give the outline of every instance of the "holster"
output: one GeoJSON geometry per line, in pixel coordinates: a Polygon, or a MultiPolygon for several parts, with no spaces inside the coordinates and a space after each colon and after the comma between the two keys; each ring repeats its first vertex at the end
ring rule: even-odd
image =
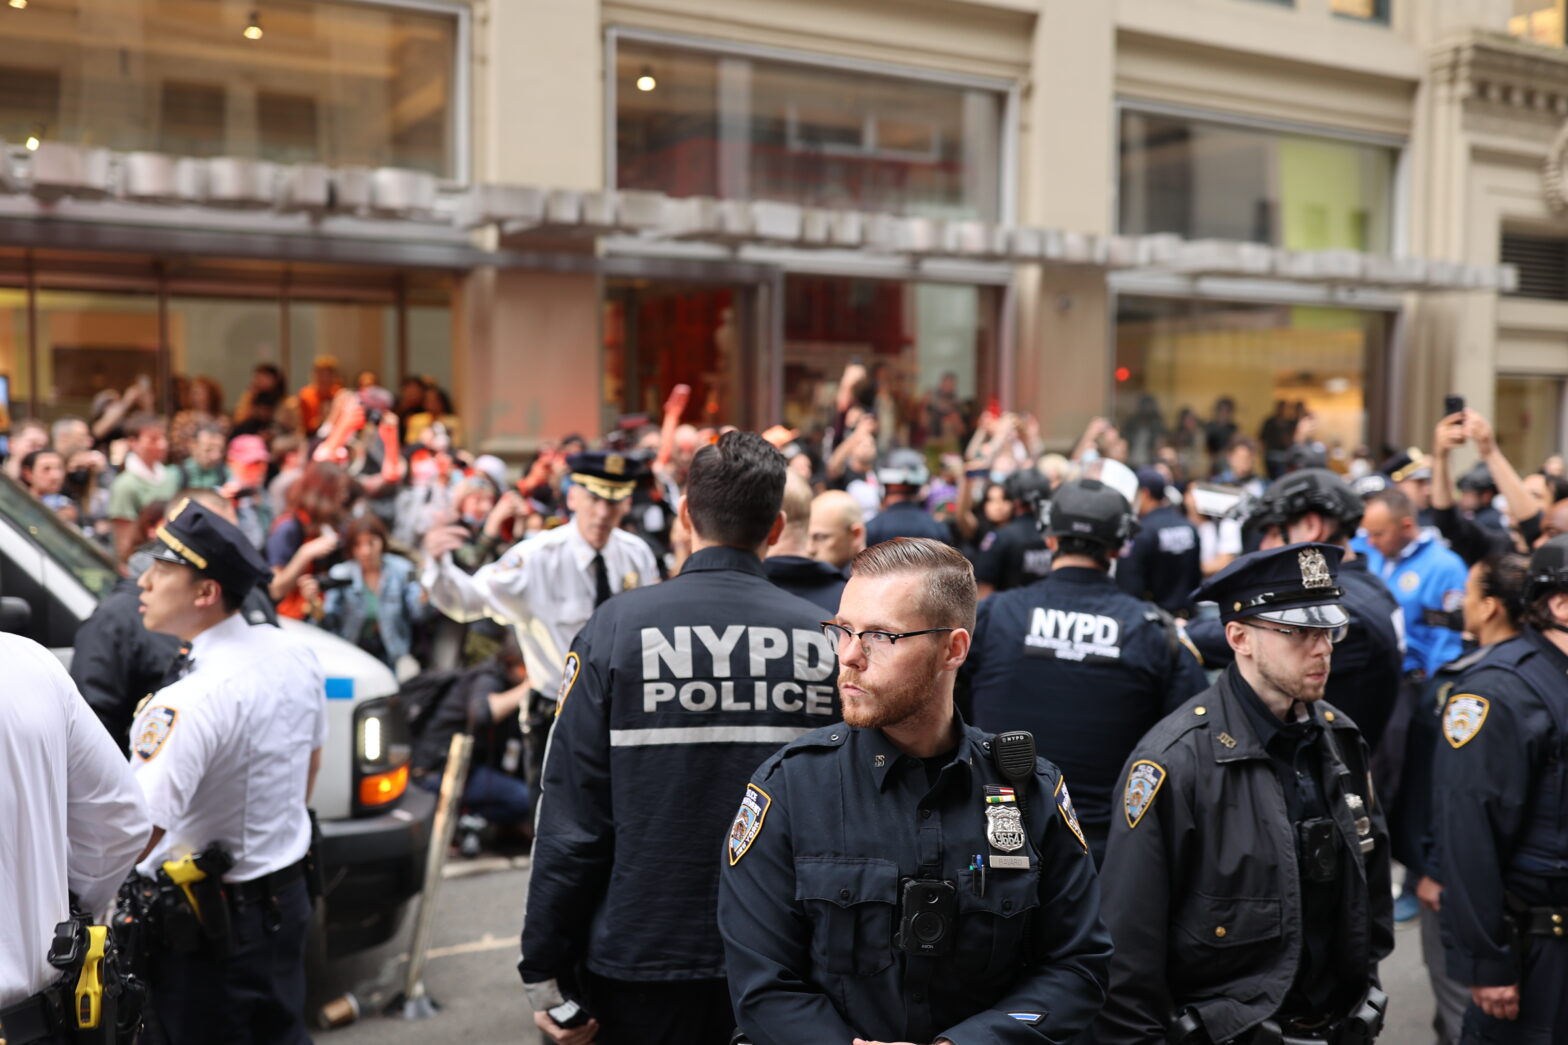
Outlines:
{"type": "Polygon", "coordinates": [[[163,923],[165,945],[179,953],[192,953],[203,949],[217,958],[227,956],[232,945],[232,925],[229,901],[222,877],[234,864],[233,858],[218,843],[213,843],[200,853],[164,863],[158,873],[160,918],[163,923]]]}
{"type": "Polygon", "coordinates": [[[321,858],[322,844],[322,836],[317,815],[314,809],[309,809],[308,813],[310,821],[311,833],[310,845],[304,857],[304,870],[307,893],[312,903],[324,895],[325,883],[324,871],[321,858]]]}

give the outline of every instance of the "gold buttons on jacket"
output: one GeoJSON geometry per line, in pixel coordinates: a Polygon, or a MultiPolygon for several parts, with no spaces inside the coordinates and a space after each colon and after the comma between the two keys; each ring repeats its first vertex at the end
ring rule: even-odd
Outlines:
{"type": "Polygon", "coordinates": [[[1324,714],[1325,721],[1331,723],[1335,721],[1335,713],[1331,711],[1325,711],[1324,714]]]}
{"type": "Polygon", "coordinates": [[[1194,710],[1194,714],[1199,717],[1206,715],[1207,711],[1206,707],[1202,706],[1197,706],[1194,710]]]}
{"type": "Polygon", "coordinates": [[[1215,927],[1214,933],[1217,938],[1224,938],[1227,934],[1227,930],[1222,926],[1215,927]]]}

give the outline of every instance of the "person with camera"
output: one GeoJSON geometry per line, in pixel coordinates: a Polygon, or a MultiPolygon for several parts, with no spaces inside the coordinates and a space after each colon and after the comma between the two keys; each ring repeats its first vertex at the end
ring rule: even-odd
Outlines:
{"type": "Polygon", "coordinates": [[[873,546],[856,556],[838,613],[822,627],[836,647],[844,721],[813,731],[769,757],[746,784],[720,860],[718,914],[739,1031],[757,1045],[1067,1041],[1088,1025],[1103,1002],[1111,942],[1103,923],[1095,868],[1060,770],[1035,754],[1029,733],[991,735],[964,723],[953,702],[956,676],[970,649],[977,606],[972,567],[960,553],[940,541],[902,538],[873,546]]]}
{"type": "Polygon", "coordinates": [[[567,655],[558,690],[558,713],[543,771],[519,968],[537,1026],[556,1042],[608,1045],[726,1045],[734,1028],[724,957],[712,915],[719,871],[713,858],[731,814],[733,796],[766,753],[837,717],[832,650],[819,629],[822,607],[776,588],[764,572],[761,555],[781,536],[786,469],[785,458],[757,434],[730,431],[694,455],[679,513],[694,548],[679,574],[661,585],[619,595],[594,612],[567,655]]]}
{"type": "Polygon", "coordinates": [[[305,945],[311,910],[305,867],[312,831],[307,805],[327,731],[323,670],[309,647],[274,626],[252,626],[240,611],[245,597],[271,573],[263,559],[233,522],[190,499],[174,506],[156,530],[155,559],[139,580],[143,626],[188,643],[188,655],[172,682],[148,698],[132,725],[130,761],[154,827],[137,869],[177,902],[162,905],[165,931],[148,964],[152,998],[149,1040],[170,1045],[217,1041],[264,1041],[286,1045],[305,1042],[305,945]],[[185,934],[169,931],[183,913],[196,930],[185,934]],[[182,907],[185,894],[199,899],[182,907]]]}
{"type": "Polygon", "coordinates": [[[1137,527],[1126,498],[1097,479],[1064,482],[1038,516],[1053,558],[1048,578],[986,599],[980,604],[973,644],[961,674],[968,686],[971,720],[984,731],[1026,727],[1041,738],[1042,753],[1073,778],[1083,830],[1098,864],[1103,858],[1123,762],[1141,736],[1169,711],[1209,685],[1196,655],[1183,641],[1174,619],[1154,604],[1124,593],[1110,576],[1111,561],[1137,527]]]}
{"type": "Polygon", "coordinates": [[[1377,965],[1393,948],[1390,847],[1383,817],[1368,783],[1369,750],[1352,719],[1323,700],[1332,651],[1350,623],[1337,573],[1343,549],[1330,544],[1300,543],[1246,554],[1199,587],[1193,598],[1217,603],[1234,660],[1212,686],[1163,719],[1137,744],[1123,772],[1122,814],[1114,819],[1102,873],[1107,921],[1116,944],[1109,1001],[1093,1032],[1101,1044],[1165,1041],[1186,1045],[1291,1041],[1368,1042],[1378,1034],[1388,999],[1379,988],[1377,965]]]}
{"type": "Polygon", "coordinates": [[[1491,648],[1485,659],[1458,682],[1445,703],[1433,769],[1436,840],[1441,862],[1440,910],[1448,976],[1469,987],[1470,1003],[1464,1013],[1461,1043],[1524,1043],[1568,1040],[1568,856],[1568,626],[1568,537],[1549,539],[1530,555],[1521,634],[1491,648]]]}

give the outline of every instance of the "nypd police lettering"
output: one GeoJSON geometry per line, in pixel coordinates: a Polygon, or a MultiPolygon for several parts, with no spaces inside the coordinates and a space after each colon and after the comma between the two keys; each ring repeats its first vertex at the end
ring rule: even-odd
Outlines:
{"type": "Polygon", "coordinates": [[[694,712],[774,710],[832,717],[833,709],[835,655],[825,636],[815,631],[735,624],[721,629],[705,625],[641,628],[643,695],[642,710],[646,713],[674,710],[694,712]]]}
{"type": "Polygon", "coordinates": [[[1120,638],[1120,623],[1116,618],[1099,614],[1036,606],[1032,611],[1030,632],[1025,638],[1026,652],[1036,656],[1053,656],[1059,659],[1075,661],[1115,661],[1121,659],[1120,638]]]}

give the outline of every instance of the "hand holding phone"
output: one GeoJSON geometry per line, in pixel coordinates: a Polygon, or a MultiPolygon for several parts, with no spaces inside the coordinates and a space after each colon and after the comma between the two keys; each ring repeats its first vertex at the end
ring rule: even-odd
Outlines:
{"type": "Polygon", "coordinates": [[[1448,417],[1457,414],[1461,414],[1465,409],[1465,401],[1463,396],[1451,394],[1444,397],[1443,416],[1448,417]]]}

